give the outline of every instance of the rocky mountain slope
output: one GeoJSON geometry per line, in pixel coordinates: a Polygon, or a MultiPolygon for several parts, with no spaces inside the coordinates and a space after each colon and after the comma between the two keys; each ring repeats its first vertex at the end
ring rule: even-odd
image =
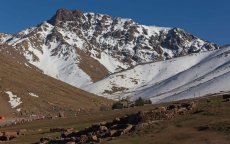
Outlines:
{"type": "Polygon", "coordinates": [[[116,18],[103,14],[87,13],[83,13],[78,10],[73,10],[59,9],[51,19],[38,25],[38,26],[29,28],[13,35],[0,33],[0,53],[15,57],[17,61],[27,67],[67,83],[71,85],[108,98],[117,99],[129,96],[133,99],[140,97],[150,99],[154,102],[162,102],[194,97],[201,96],[222,91],[230,91],[225,84],[229,84],[228,75],[229,47],[221,48],[215,44],[201,39],[179,28],[168,28],[152,26],[147,26],[139,24],[130,19],[116,18]]]}
{"type": "Polygon", "coordinates": [[[90,13],[83,13],[78,10],[72,10],[59,9],[51,19],[35,27],[32,27],[13,35],[0,34],[0,41],[1,47],[0,51],[4,51],[7,53],[12,53],[6,49],[10,47],[14,49],[23,56],[24,61],[28,62],[46,74],[60,80],[77,87],[83,88],[92,83],[100,80],[111,73],[118,72],[125,69],[130,68],[140,63],[152,62],[164,60],[195,53],[203,52],[218,49],[218,45],[205,41],[188,33],[181,29],[177,28],[165,28],[153,26],[147,26],[139,24],[130,19],[116,18],[107,15],[90,13]]]}

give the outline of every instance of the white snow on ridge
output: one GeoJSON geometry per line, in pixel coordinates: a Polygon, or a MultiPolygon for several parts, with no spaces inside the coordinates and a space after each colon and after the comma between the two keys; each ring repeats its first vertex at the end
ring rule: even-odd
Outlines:
{"type": "MultiPolygon", "coordinates": [[[[50,48],[46,46],[43,47],[43,53],[39,51],[36,51],[36,49],[30,48],[29,50],[35,54],[39,59],[39,61],[32,61],[32,59],[30,55],[26,54],[27,59],[30,59],[29,62],[37,67],[42,70],[45,74],[55,78],[63,81],[74,86],[79,87],[92,83],[90,77],[78,67],[77,62],[77,57],[75,52],[72,52],[70,56],[69,57],[65,59],[64,55],[60,53],[56,56],[52,56],[53,54],[52,50],[53,52],[58,47],[59,49],[63,49],[64,53],[68,51],[65,46],[60,47],[59,48],[57,43],[53,43],[50,48]]],[[[74,51],[74,47],[70,50],[74,51]]]]}
{"type": "Polygon", "coordinates": [[[118,99],[123,97],[130,96],[132,100],[141,97],[151,100],[156,103],[189,98],[203,96],[208,94],[217,93],[221,91],[229,91],[228,85],[230,84],[229,74],[230,72],[230,47],[213,51],[196,54],[191,55],[169,60],[141,65],[139,65],[129,70],[114,74],[102,80],[88,86],[84,89],[94,93],[109,98],[114,99],[118,99]],[[113,87],[123,87],[129,89],[121,92],[117,92],[111,95],[104,93],[106,91],[104,90],[111,91],[113,87]]]}
{"type": "Polygon", "coordinates": [[[148,33],[149,31],[149,36],[153,35],[157,35],[155,34],[159,35],[161,31],[168,31],[173,28],[166,27],[152,26],[150,26],[142,25],[142,27],[149,30],[148,33]]]}
{"type": "Polygon", "coordinates": [[[95,59],[99,61],[102,65],[106,67],[109,72],[113,73],[117,71],[119,71],[117,70],[121,68],[123,69],[127,69],[128,67],[128,65],[126,65],[123,63],[117,60],[117,59],[110,56],[108,56],[110,55],[104,52],[101,53],[101,57],[100,59],[96,57],[94,57],[95,59]]]}
{"type": "MultiPolygon", "coordinates": [[[[28,62],[24,66],[31,67],[28,64],[35,66],[45,74],[74,86],[99,95],[113,99],[117,99],[121,97],[131,96],[133,100],[138,97],[142,97],[157,102],[170,99],[172,96],[176,99],[189,97],[198,89],[204,89],[205,85],[212,81],[214,78],[219,79],[229,71],[227,57],[220,56],[222,59],[215,60],[217,53],[223,53],[223,51],[210,51],[219,47],[197,38],[193,38],[187,33],[181,29],[162,27],[141,25],[130,19],[114,18],[106,15],[90,13],[84,13],[84,17],[80,18],[76,21],[64,21],[58,25],[53,25],[49,23],[45,22],[37,27],[30,28],[14,35],[9,39],[4,34],[2,41],[11,46],[15,47],[21,54],[23,53],[28,62]],[[81,53],[76,50],[79,49],[96,60],[107,69],[109,73],[115,73],[99,81],[94,84],[87,72],[88,69],[81,68],[80,62],[84,64],[81,53]],[[136,66],[137,63],[143,63],[166,59],[180,56],[183,49],[186,54],[192,52],[200,52],[209,51],[209,52],[201,53],[170,60],[140,65],[136,66]],[[110,95],[109,93],[118,90],[123,90],[110,95]]],[[[219,91],[222,88],[217,88],[211,92],[219,91]]],[[[29,93],[30,96],[39,97],[35,94],[29,93]]]]}
{"type": "Polygon", "coordinates": [[[131,89],[135,89],[141,87],[143,87],[148,84],[155,83],[159,82],[172,76],[178,73],[191,67],[201,61],[204,56],[209,56],[209,54],[214,52],[208,52],[206,53],[198,54],[190,56],[181,57],[179,58],[166,61],[162,61],[148,64],[140,65],[137,66],[132,69],[119,73],[112,75],[96,83],[90,85],[86,87],[86,90],[88,90],[91,92],[106,96],[106,94],[103,94],[104,90],[108,90],[114,86],[121,87],[125,87],[131,89]],[[182,63],[181,61],[189,61],[189,64],[185,62],[182,63]],[[137,83],[135,82],[133,81],[137,81],[137,83]],[[174,63],[174,65],[171,64],[174,63]]]}
{"type": "Polygon", "coordinates": [[[15,95],[11,92],[9,91],[4,92],[7,93],[9,97],[10,101],[9,99],[9,102],[12,108],[16,108],[17,107],[21,104],[22,104],[21,98],[16,95],[15,95]]]}
{"type": "Polygon", "coordinates": [[[38,98],[39,96],[33,93],[29,93],[30,96],[38,98]]]}
{"type": "Polygon", "coordinates": [[[25,66],[29,68],[33,68],[30,66],[26,63],[24,63],[25,66]]]}
{"type": "Polygon", "coordinates": [[[157,98],[154,98],[150,99],[154,102],[155,101],[159,103],[160,102],[167,102],[177,100],[187,99],[199,97],[211,94],[223,92],[229,92],[230,76],[230,72],[228,72],[218,77],[215,77],[211,80],[204,83],[202,83],[178,94],[176,94],[163,98],[157,100],[157,98]]]}
{"type": "Polygon", "coordinates": [[[17,112],[20,112],[21,110],[21,108],[16,109],[17,112]]]}
{"type": "MultiPolygon", "coordinates": [[[[135,68],[135,72],[128,71],[124,72],[125,80],[122,77],[118,78],[113,78],[113,82],[104,83],[109,86],[106,86],[92,83],[91,77],[78,65],[80,61],[81,57],[76,50],[78,48],[88,54],[99,62],[111,73],[118,72],[136,65],[138,63],[150,62],[160,59],[166,59],[166,54],[171,57],[177,56],[178,52],[175,54],[174,50],[164,47],[160,43],[165,40],[169,33],[173,28],[162,27],[141,25],[130,19],[117,18],[113,18],[107,15],[90,13],[84,13],[85,17],[76,21],[63,21],[63,25],[53,25],[44,21],[41,25],[24,30],[12,36],[6,44],[11,45],[19,50],[22,50],[25,57],[29,63],[35,66],[45,74],[79,88],[88,89],[93,89],[92,92],[103,94],[104,90],[110,89],[114,86],[120,86],[129,88],[128,92],[137,89],[145,87],[165,79],[187,69],[193,65],[195,65],[198,59],[191,60],[190,64],[178,62],[174,62],[180,67],[175,69],[169,63],[163,64],[165,62],[148,65],[135,68]],[[96,86],[100,87],[95,90],[96,86]],[[162,71],[166,71],[166,73],[162,73],[162,71]]],[[[185,47],[179,45],[179,51],[183,50],[186,46],[187,50],[193,45],[198,48],[194,50],[202,50],[202,48],[207,42],[195,39],[196,40],[187,40],[183,42],[185,47]]],[[[177,30],[179,38],[183,38],[183,33],[181,34],[177,30]]],[[[25,65],[29,67],[29,65],[25,63],[25,65]]]]}
{"type": "Polygon", "coordinates": [[[12,38],[12,35],[8,34],[6,34],[0,33],[0,44],[1,44],[5,43],[8,39],[12,38]],[[2,35],[2,36],[1,37],[1,35],[2,35]]]}
{"type": "MultiPolygon", "coordinates": [[[[92,83],[90,78],[84,71],[79,68],[77,64],[78,60],[78,57],[74,47],[65,45],[60,45],[60,43],[55,41],[54,42],[50,42],[49,45],[43,44],[41,50],[39,50],[30,45],[29,46],[28,50],[24,55],[28,61],[28,62],[42,70],[44,74],[48,75],[54,78],[58,79],[67,83],[74,86],[79,87],[92,83]],[[33,60],[33,55],[37,57],[39,59],[37,60],[33,60]]],[[[47,36],[52,30],[53,27],[50,26],[48,30],[42,33],[41,32],[42,37],[47,37],[47,36]]]]}

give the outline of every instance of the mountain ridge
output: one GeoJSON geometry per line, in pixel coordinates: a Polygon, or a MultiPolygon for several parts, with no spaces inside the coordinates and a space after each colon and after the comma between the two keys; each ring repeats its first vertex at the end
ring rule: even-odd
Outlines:
{"type": "MultiPolygon", "coordinates": [[[[100,95],[105,96],[106,93],[111,95],[106,98],[117,99],[113,93],[128,92],[130,90],[126,86],[114,85],[118,79],[115,79],[106,85],[107,89],[99,88],[104,90],[104,92],[98,92],[92,89],[99,83],[115,75],[121,74],[140,66],[147,64],[151,65],[155,63],[164,63],[168,61],[178,61],[174,58],[179,58],[183,59],[192,55],[198,55],[220,50],[221,47],[216,44],[203,40],[179,28],[172,28],[142,25],[137,23],[131,19],[115,18],[108,15],[91,13],[84,13],[79,10],[75,10],[59,9],[52,18],[34,27],[29,28],[12,35],[0,34],[0,51],[19,58],[18,62],[28,65],[42,73],[81,89],[100,95]]],[[[164,71],[160,65],[159,68],[145,69],[150,71],[146,75],[163,75],[157,71],[164,71]]],[[[190,61],[185,61],[181,65],[186,67],[195,61],[192,57],[196,58],[198,57],[191,56],[190,61]]],[[[132,83],[139,83],[137,79],[132,78],[132,83]]],[[[185,70],[182,66],[179,71],[183,72],[185,70]]],[[[137,93],[140,88],[136,87],[137,93]]],[[[127,95],[124,93],[120,93],[120,95],[127,95]]],[[[170,75],[173,76],[174,72],[170,75]]],[[[148,98],[152,98],[150,95],[148,98]]]]}
{"type": "Polygon", "coordinates": [[[77,87],[83,87],[101,79],[111,73],[117,72],[135,66],[136,64],[150,62],[159,61],[189,54],[212,50],[219,49],[218,45],[204,41],[178,28],[165,28],[153,26],[147,26],[139,24],[130,19],[114,18],[107,15],[90,13],[84,13],[78,10],[73,10],[59,9],[51,19],[36,26],[29,28],[18,33],[4,38],[2,45],[16,49],[20,54],[24,56],[26,61],[43,71],[43,73],[63,81],[77,87]]]}
{"type": "Polygon", "coordinates": [[[147,99],[151,99],[155,103],[166,102],[203,96],[218,93],[228,92],[230,91],[228,87],[229,81],[229,55],[230,47],[224,47],[220,49],[212,51],[189,55],[169,60],[157,62],[154,62],[136,66],[128,70],[113,74],[101,80],[86,87],[85,90],[113,99],[120,99],[124,98],[129,97],[134,100],[140,97],[147,99]],[[184,62],[189,60],[189,63],[184,62]]]}

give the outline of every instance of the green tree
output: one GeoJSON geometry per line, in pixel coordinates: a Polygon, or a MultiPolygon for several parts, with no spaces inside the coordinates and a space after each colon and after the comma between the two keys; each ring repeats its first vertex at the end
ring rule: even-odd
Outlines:
{"type": "Polygon", "coordinates": [[[140,96],[135,102],[135,106],[142,106],[146,103],[145,102],[140,96]]]}

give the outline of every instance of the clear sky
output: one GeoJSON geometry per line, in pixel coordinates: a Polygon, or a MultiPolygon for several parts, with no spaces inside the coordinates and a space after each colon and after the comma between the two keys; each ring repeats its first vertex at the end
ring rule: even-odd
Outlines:
{"type": "Polygon", "coordinates": [[[131,18],[139,23],[147,25],[153,25],[171,27],[180,27],[191,33],[204,39],[221,45],[226,44],[230,44],[230,0],[0,0],[0,32],[9,33],[15,33],[31,26],[35,26],[40,23],[49,19],[55,14],[56,10],[60,8],[73,9],[79,9],[85,12],[93,12],[106,14],[117,17],[131,18]]]}

